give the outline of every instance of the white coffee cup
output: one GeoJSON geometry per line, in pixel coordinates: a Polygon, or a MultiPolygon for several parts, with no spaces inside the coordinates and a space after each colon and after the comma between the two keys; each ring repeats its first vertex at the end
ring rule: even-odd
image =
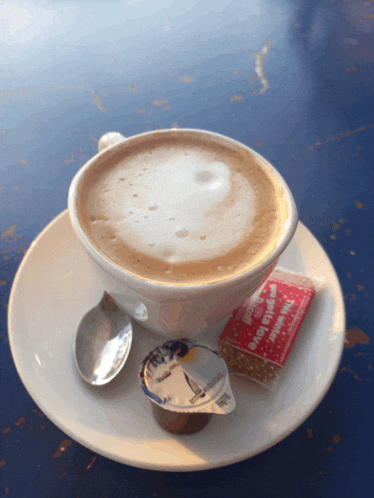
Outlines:
{"type": "MultiPolygon", "coordinates": [[[[260,165],[276,182],[282,195],[285,215],[281,233],[277,240],[271,253],[253,267],[246,270],[227,279],[210,283],[202,283],[183,286],[167,282],[158,282],[134,275],[110,261],[96,248],[80,224],[77,208],[77,200],[82,179],[91,168],[119,154],[122,148],[126,147],[126,139],[121,134],[113,132],[105,134],[98,143],[99,153],[89,160],[76,174],[69,189],[68,204],[70,219],[75,232],[87,253],[105,289],[121,307],[148,329],[168,338],[188,336],[194,333],[200,333],[204,329],[218,322],[245,302],[260,286],[275,266],[277,261],[292,239],[298,223],[297,209],[291,193],[285,181],[272,165],[253,150],[234,140],[215,133],[199,130],[188,130],[174,129],[174,133],[195,132],[208,139],[220,140],[248,151],[257,158],[260,165]]],[[[163,131],[155,131],[132,137],[127,140],[135,138],[140,144],[142,138],[154,134],[162,134],[163,131]]]]}

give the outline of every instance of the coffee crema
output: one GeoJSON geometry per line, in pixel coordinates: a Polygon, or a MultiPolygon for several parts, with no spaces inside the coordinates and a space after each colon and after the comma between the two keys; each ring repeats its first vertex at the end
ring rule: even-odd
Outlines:
{"type": "Polygon", "coordinates": [[[200,133],[187,131],[182,133],[173,131],[126,140],[120,151],[105,161],[92,165],[81,181],[77,203],[77,210],[81,225],[94,246],[107,258],[120,267],[142,278],[168,283],[187,284],[219,281],[251,268],[274,250],[274,242],[281,234],[281,202],[282,190],[260,166],[255,156],[245,149],[200,133]]]}

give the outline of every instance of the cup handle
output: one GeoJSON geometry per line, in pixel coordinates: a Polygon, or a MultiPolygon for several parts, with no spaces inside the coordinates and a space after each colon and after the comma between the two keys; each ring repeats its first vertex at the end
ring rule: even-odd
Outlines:
{"type": "Polygon", "coordinates": [[[98,152],[100,152],[104,150],[108,147],[115,144],[120,142],[126,139],[121,133],[117,132],[108,132],[101,137],[98,142],[98,152]]]}

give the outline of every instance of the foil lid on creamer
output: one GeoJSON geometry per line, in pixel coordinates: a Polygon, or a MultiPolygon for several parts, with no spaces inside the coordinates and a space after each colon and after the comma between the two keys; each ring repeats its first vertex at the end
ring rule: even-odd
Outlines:
{"type": "Polygon", "coordinates": [[[188,413],[204,413],[229,414],[235,407],[235,402],[230,386],[228,369],[225,361],[219,353],[200,343],[196,343],[189,339],[179,339],[166,342],[149,353],[143,361],[139,375],[143,390],[152,402],[170,411],[188,413]]]}

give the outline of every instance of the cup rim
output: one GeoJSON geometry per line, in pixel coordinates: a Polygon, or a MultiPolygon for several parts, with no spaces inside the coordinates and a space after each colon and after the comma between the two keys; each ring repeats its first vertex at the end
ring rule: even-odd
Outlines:
{"type": "Polygon", "coordinates": [[[122,281],[126,280],[127,284],[132,287],[146,286],[148,288],[158,289],[162,286],[163,291],[174,293],[178,290],[184,293],[195,292],[206,287],[215,288],[236,284],[268,269],[281,255],[291,240],[296,230],[298,222],[298,212],[293,196],[285,180],[272,164],[256,151],[234,139],[218,133],[200,129],[186,128],[180,129],[173,129],[155,130],[134,135],[126,138],[122,141],[109,146],[102,151],[97,153],[91,158],[77,171],[70,184],[68,196],[68,211],[73,228],[81,242],[89,254],[100,267],[122,281]],[[176,283],[153,280],[133,273],[121,267],[102,254],[92,243],[80,224],[77,212],[77,198],[80,184],[84,176],[91,167],[99,161],[103,160],[116,153],[130,140],[138,140],[144,137],[173,133],[179,134],[188,133],[196,133],[211,139],[219,139],[248,151],[257,159],[261,168],[267,167],[283,189],[283,197],[286,202],[289,215],[282,228],[282,232],[273,251],[257,264],[241,272],[223,279],[210,282],[186,283],[180,282],[176,283]]]}

